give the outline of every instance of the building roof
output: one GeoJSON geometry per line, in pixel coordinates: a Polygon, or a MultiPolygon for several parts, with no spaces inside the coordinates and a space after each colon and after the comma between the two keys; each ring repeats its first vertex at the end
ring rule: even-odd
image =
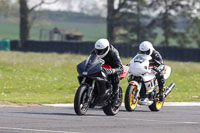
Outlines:
{"type": "Polygon", "coordinates": [[[78,31],[80,30],[74,29],[69,29],[59,28],[55,27],[55,28],[51,30],[55,33],[59,33],[67,35],[74,35],[79,36],[83,36],[82,32],[78,31]]]}

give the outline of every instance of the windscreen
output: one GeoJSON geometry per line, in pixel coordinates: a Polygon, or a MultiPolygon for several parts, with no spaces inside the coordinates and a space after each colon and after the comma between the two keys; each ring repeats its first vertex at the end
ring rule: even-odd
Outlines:
{"type": "Polygon", "coordinates": [[[98,56],[94,55],[90,55],[87,60],[85,66],[86,64],[85,68],[85,72],[86,71],[89,73],[87,74],[91,74],[101,71],[102,58],[101,60],[98,56]]]}
{"type": "Polygon", "coordinates": [[[144,61],[149,60],[152,58],[148,55],[143,54],[139,54],[135,56],[134,61],[135,62],[143,63],[144,61]]]}
{"type": "Polygon", "coordinates": [[[145,55],[141,54],[139,54],[135,56],[134,61],[134,62],[138,62],[141,63],[145,61],[146,60],[145,55]]]}
{"type": "Polygon", "coordinates": [[[86,69],[87,69],[92,66],[96,64],[99,64],[100,62],[98,58],[98,56],[94,55],[90,55],[86,61],[86,69]]]}

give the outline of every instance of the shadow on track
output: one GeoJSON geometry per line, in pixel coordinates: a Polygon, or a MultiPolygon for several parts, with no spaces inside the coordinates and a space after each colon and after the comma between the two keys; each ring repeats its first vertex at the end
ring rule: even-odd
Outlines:
{"type": "MultiPolygon", "coordinates": [[[[57,116],[80,116],[78,115],[77,115],[74,113],[75,114],[71,113],[51,113],[37,112],[11,112],[14,113],[23,114],[38,115],[49,115],[54,116],[52,115],[57,116]]],[[[107,115],[97,114],[88,114],[90,113],[84,115],[81,117],[85,116],[83,117],[91,116],[95,116],[95,117],[99,116],[100,117],[105,116],[107,115]]]]}
{"type": "Polygon", "coordinates": [[[31,114],[35,115],[33,114],[38,115],[52,115],[65,116],[73,116],[77,114],[67,113],[50,113],[36,112],[14,112],[12,113],[26,114],[31,114]]]}
{"type": "Polygon", "coordinates": [[[145,108],[141,109],[137,109],[133,111],[128,111],[125,109],[120,109],[119,112],[141,112],[139,113],[144,112],[152,112],[150,110],[146,110],[145,108]]]}
{"type": "Polygon", "coordinates": [[[118,111],[121,112],[137,112],[141,113],[142,112],[147,112],[145,113],[150,112],[152,111],[144,110],[136,110],[132,111],[122,110],[118,111]]]}

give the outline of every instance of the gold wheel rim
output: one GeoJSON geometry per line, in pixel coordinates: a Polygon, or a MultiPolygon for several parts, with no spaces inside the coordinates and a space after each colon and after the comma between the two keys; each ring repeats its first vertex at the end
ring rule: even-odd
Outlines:
{"type": "Polygon", "coordinates": [[[156,107],[159,111],[160,108],[162,108],[164,102],[160,102],[159,99],[156,103],[156,107]]]}
{"type": "Polygon", "coordinates": [[[137,87],[135,85],[130,94],[130,105],[131,109],[134,109],[136,106],[138,102],[138,98],[134,98],[134,99],[132,98],[136,95],[137,87]]]}

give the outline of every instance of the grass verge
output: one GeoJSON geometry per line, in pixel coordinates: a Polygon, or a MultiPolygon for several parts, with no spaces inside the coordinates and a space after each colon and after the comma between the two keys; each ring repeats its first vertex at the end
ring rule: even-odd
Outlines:
{"type": "MultiPolygon", "coordinates": [[[[57,103],[73,103],[74,95],[78,86],[76,67],[76,65],[86,58],[87,56],[71,54],[42,53],[34,53],[12,52],[5,52],[1,51],[0,54],[0,101],[5,101],[20,104],[34,104],[57,103]]],[[[188,62],[181,62],[165,61],[165,65],[166,64],[172,67],[172,74],[170,78],[166,81],[166,86],[172,82],[176,83],[176,87],[172,92],[166,99],[166,101],[200,101],[200,63],[188,62]]],[[[126,89],[127,85],[126,79],[123,79],[120,84],[121,84],[124,94],[126,89]]],[[[124,64],[128,63],[132,58],[122,58],[123,65],[124,64]]]]}

